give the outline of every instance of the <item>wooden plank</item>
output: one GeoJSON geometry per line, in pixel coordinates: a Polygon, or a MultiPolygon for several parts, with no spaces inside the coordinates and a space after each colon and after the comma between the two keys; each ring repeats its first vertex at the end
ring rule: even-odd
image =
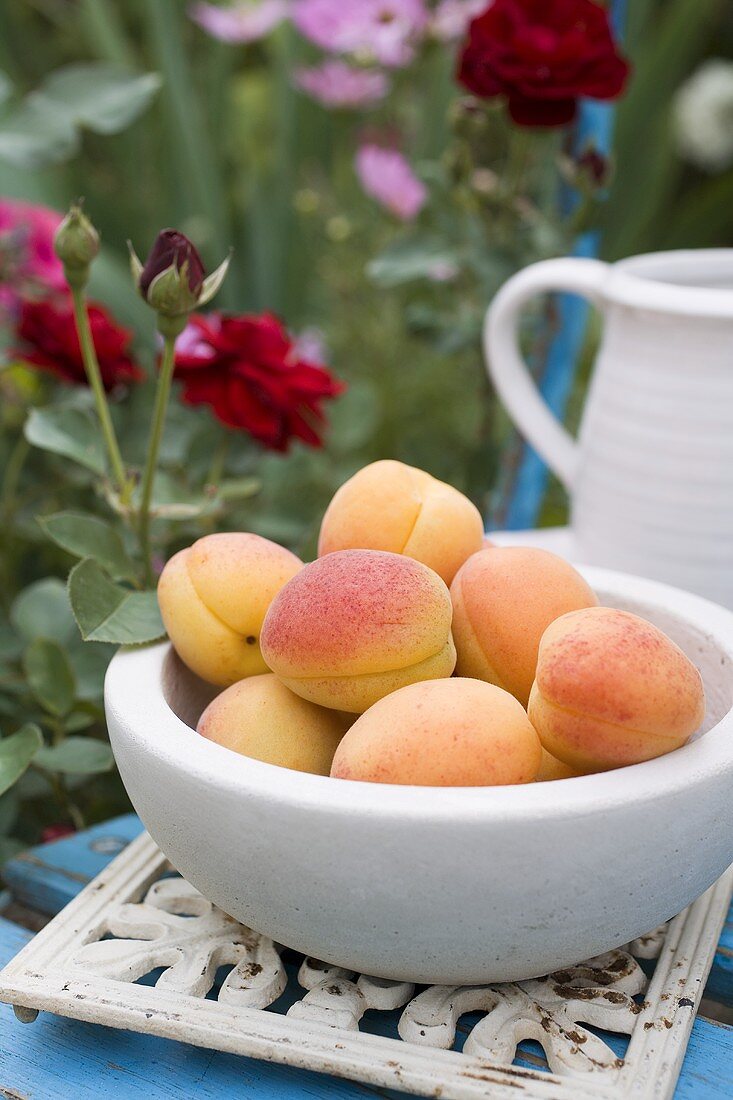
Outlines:
{"type": "Polygon", "coordinates": [[[729,911],[726,923],[723,928],[714,961],[704,995],[725,1005],[733,1006],[733,904],[729,911]]]}
{"type": "MultiPolygon", "coordinates": [[[[216,1054],[176,1042],[123,1032],[42,1014],[32,1026],[17,1023],[9,1006],[0,1005],[0,1095],[68,1100],[96,1100],[100,1096],[114,1096],[116,1100],[164,1100],[192,1094],[199,1098],[228,1096],[265,1098],[320,1097],[330,1100],[365,1100],[369,1095],[396,1098],[398,1094],[233,1055],[216,1054]]],[[[729,1100],[733,1090],[733,1028],[698,1019],[694,1025],[675,1100],[729,1100]]],[[[0,918],[0,968],[30,939],[30,933],[0,918]]]]}
{"type": "Polygon", "coordinates": [[[699,1017],[694,1024],[687,1053],[675,1094],[675,1100],[729,1100],[733,1094],[733,1027],[699,1017]]]}
{"type": "MultiPolygon", "coordinates": [[[[163,1100],[193,1095],[199,1100],[211,1097],[256,1097],[260,1098],[321,1097],[330,1100],[360,1100],[369,1096],[398,1097],[396,1093],[378,1090],[315,1073],[300,1071],[233,1055],[217,1054],[177,1042],[124,1032],[43,1014],[31,1025],[18,1023],[10,1006],[0,1004],[0,1096],[62,1100],[97,1100],[101,1096],[114,1096],[116,1100],[163,1100]]],[[[4,966],[30,938],[30,934],[0,917],[0,967],[4,966]]]]}
{"type": "Polygon", "coordinates": [[[3,869],[3,878],[18,903],[42,913],[53,915],[59,911],[120,852],[125,845],[142,831],[142,825],[136,815],[129,814],[111,820],[69,837],[31,849],[6,863],[3,869]]]}

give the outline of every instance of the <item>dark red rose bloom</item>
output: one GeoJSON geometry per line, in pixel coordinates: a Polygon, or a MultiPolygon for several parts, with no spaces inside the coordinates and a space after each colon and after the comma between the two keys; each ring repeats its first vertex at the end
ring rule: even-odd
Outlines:
{"type": "MultiPolygon", "coordinates": [[[[53,373],[67,382],[82,384],[87,382],[77,334],[71,302],[64,300],[54,303],[47,301],[26,301],[22,303],[20,317],[16,332],[20,342],[13,352],[19,359],[53,373]]],[[[102,306],[92,303],[89,307],[89,320],[104,386],[108,390],[121,383],[133,382],[142,378],[143,373],[130,356],[132,333],[118,325],[102,306]]]]}
{"type": "Polygon", "coordinates": [[[458,78],[463,85],[480,98],[490,98],[501,95],[506,97],[511,118],[520,126],[560,126],[572,121],[576,113],[578,97],[612,100],[622,93],[629,70],[628,64],[618,52],[606,11],[593,0],[494,0],[490,7],[470,23],[468,39],[460,56],[458,78]]]}
{"type": "Polygon", "coordinates": [[[188,283],[192,294],[196,296],[200,293],[205,277],[205,272],[203,264],[196,248],[184,234],[172,229],[165,229],[159,233],[139,277],[139,290],[146,299],[151,282],[155,277],[173,266],[179,271],[185,263],[188,263],[188,283]]]}
{"type": "Polygon", "coordinates": [[[340,394],[345,387],[321,365],[302,358],[280,321],[273,314],[235,316],[219,313],[194,315],[177,343],[175,377],[183,383],[183,400],[190,405],[209,405],[217,418],[226,426],[246,430],[267,448],[285,452],[292,438],[297,438],[314,447],[322,446],[321,432],[326,424],[321,403],[340,394]]]}

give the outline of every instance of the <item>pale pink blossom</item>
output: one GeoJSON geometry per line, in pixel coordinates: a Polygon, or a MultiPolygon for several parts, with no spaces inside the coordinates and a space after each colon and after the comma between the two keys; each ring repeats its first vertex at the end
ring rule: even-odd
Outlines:
{"type": "Polygon", "coordinates": [[[319,327],[310,326],[293,335],[293,346],[291,354],[297,359],[315,363],[329,364],[329,353],[324,333],[319,327]]]}
{"type": "Polygon", "coordinates": [[[63,215],[46,207],[8,198],[0,198],[0,313],[15,313],[22,297],[40,297],[63,292],[67,289],[62,267],[53,250],[53,238],[63,215]]]}
{"type": "Polygon", "coordinates": [[[325,61],[316,67],[298,69],[294,76],[294,84],[324,106],[331,108],[355,108],[368,106],[384,98],[389,89],[389,80],[383,72],[373,69],[369,70],[356,68],[341,60],[333,58],[325,61]]]}
{"type": "Polygon", "coordinates": [[[322,48],[333,53],[348,54],[374,60],[391,68],[406,65],[414,55],[414,48],[427,29],[429,16],[423,0],[294,0],[293,21],[302,35],[322,48]]]}
{"type": "Polygon", "coordinates": [[[372,144],[364,144],[357,152],[355,164],[358,177],[365,192],[403,221],[414,220],[427,200],[427,189],[424,184],[414,173],[406,158],[397,150],[385,148],[372,144]]]}
{"type": "Polygon", "coordinates": [[[289,15],[290,5],[288,0],[244,0],[230,7],[222,7],[211,3],[199,2],[192,5],[189,10],[190,17],[211,36],[229,43],[238,44],[253,42],[266,36],[289,15]]]}
{"type": "Polygon", "coordinates": [[[464,36],[472,20],[487,10],[490,5],[491,0],[440,0],[435,9],[430,22],[430,30],[437,39],[448,42],[458,40],[464,36]]]}

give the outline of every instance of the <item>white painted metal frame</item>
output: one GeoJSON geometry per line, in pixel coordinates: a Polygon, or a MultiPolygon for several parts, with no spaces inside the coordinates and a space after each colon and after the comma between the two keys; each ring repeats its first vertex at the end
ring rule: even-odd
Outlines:
{"type": "Polygon", "coordinates": [[[14,1004],[20,1019],[31,1022],[39,1010],[341,1076],[375,1085],[458,1100],[490,1096],[494,1100],[587,1100],[663,1100],[672,1096],[696,1011],[733,890],[733,868],[689,908],[662,929],[619,950],[542,980],[506,985],[415,990],[411,984],[374,979],[305,959],[298,976],[305,993],[284,1016],[264,1009],[281,994],[287,980],[276,945],[223,915],[180,878],[164,878],[169,865],[146,834],[131,844],[0,972],[0,999],[14,1004]],[[403,1041],[359,1032],[357,1023],[368,1007],[400,1013],[399,1032],[403,1041]],[[541,1041],[553,1073],[512,1065],[516,1044],[528,1037],[541,1041]],[[459,1015],[478,1009],[486,1013],[470,1032],[463,1053],[450,1049],[459,1015]],[[583,1023],[631,1035],[623,1062],[583,1023]],[[215,1001],[205,998],[219,965],[233,965],[215,1001]],[[136,979],[158,967],[165,968],[155,987],[135,984],[136,979]],[[636,959],[659,957],[649,985],[636,959]]]}

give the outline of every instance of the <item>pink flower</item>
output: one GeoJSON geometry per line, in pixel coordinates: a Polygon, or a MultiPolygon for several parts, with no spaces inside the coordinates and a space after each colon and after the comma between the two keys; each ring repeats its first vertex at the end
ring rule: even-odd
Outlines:
{"type": "Polygon", "coordinates": [[[389,81],[385,74],[376,70],[358,69],[339,59],[330,59],[315,67],[298,69],[294,76],[295,85],[325,107],[338,108],[356,108],[368,106],[384,98],[389,88],[389,81]]]}
{"type": "Polygon", "coordinates": [[[329,359],[328,349],[324,333],[318,327],[312,326],[302,330],[293,337],[293,355],[300,359],[313,362],[328,363],[329,359]]]}
{"type": "Polygon", "coordinates": [[[44,296],[63,292],[67,289],[62,266],[53,249],[54,234],[62,218],[60,214],[46,207],[3,197],[0,201],[0,313],[16,314],[22,298],[44,296]]]}
{"type": "Polygon", "coordinates": [[[417,178],[404,156],[396,150],[384,148],[373,144],[364,144],[357,152],[355,164],[357,173],[364,191],[400,219],[406,221],[413,220],[426,202],[427,190],[422,181],[417,178]]]}
{"type": "Polygon", "coordinates": [[[428,23],[428,13],[423,0],[294,0],[293,21],[303,36],[324,49],[334,53],[353,54],[373,59],[386,66],[397,67],[407,64],[414,55],[414,46],[424,33],[428,23]]]}
{"type": "Polygon", "coordinates": [[[436,39],[443,41],[451,41],[461,39],[466,32],[471,21],[489,7],[491,0],[440,0],[436,7],[431,20],[431,30],[436,39]]]}
{"type": "Polygon", "coordinates": [[[266,36],[282,21],[289,15],[289,0],[245,0],[231,7],[223,7],[203,2],[193,4],[189,10],[190,17],[210,35],[228,43],[246,43],[255,41],[266,36]]]}

